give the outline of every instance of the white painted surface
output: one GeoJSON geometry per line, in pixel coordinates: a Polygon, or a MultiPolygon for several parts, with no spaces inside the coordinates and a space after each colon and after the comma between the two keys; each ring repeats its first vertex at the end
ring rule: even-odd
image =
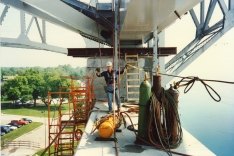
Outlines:
{"type": "MultiPolygon", "coordinates": [[[[150,33],[155,31],[157,28],[159,33],[161,31],[164,29],[174,22],[178,18],[176,14],[173,12],[176,10],[180,16],[183,16],[186,12],[192,8],[202,0],[143,0],[130,0],[130,1],[127,5],[127,11],[126,16],[124,20],[124,23],[123,28],[121,32],[121,39],[140,39],[150,33]]],[[[124,1],[127,2],[129,1],[124,1]]]]}
{"type": "MultiPolygon", "coordinates": [[[[94,121],[107,113],[103,112],[99,111],[101,112],[93,112],[91,115],[80,143],[77,149],[75,156],[86,156],[90,155],[101,156],[114,156],[115,154],[114,146],[114,142],[109,141],[105,142],[95,141],[95,139],[98,135],[96,130],[94,134],[90,134],[90,133],[94,127],[94,121]]],[[[119,146],[119,155],[122,156],[129,156],[133,155],[135,156],[139,155],[156,156],[154,155],[162,156],[167,155],[166,153],[155,149],[151,147],[141,146],[145,149],[140,153],[138,153],[124,152],[124,150],[126,145],[134,145],[135,137],[134,133],[126,129],[121,127],[122,128],[122,132],[121,133],[117,133],[116,132],[119,146]]],[[[211,156],[216,155],[213,153],[206,147],[195,138],[188,132],[184,129],[183,130],[183,141],[181,145],[176,149],[174,149],[174,151],[183,153],[191,155],[202,156],[211,156]]],[[[97,102],[95,106],[101,109],[102,110],[107,110],[107,104],[105,103],[97,102]]],[[[129,115],[132,117],[134,123],[136,123],[137,119],[137,114],[134,113],[129,115]]],[[[127,122],[129,122],[128,119],[127,122]]]]}
{"type": "MultiPolygon", "coordinates": [[[[120,16],[124,22],[121,32],[121,39],[126,40],[126,39],[131,40],[141,39],[150,33],[155,31],[157,28],[159,33],[160,32],[175,21],[179,17],[174,13],[175,9],[181,17],[188,11],[200,2],[202,0],[143,0],[122,0],[123,6],[126,6],[126,16],[120,16]]],[[[72,27],[72,30],[80,30],[94,36],[101,38],[102,37],[97,35],[97,29],[96,22],[74,9],[59,0],[18,0],[30,5],[43,12],[46,13],[60,21],[65,23],[71,27],[72,27]]],[[[89,0],[81,0],[89,3],[89,0]]],[[[90,5],[94,5],[93,3],[90,5]]],[[[42,19],[45,17],[41,17],[42,19]]]]}

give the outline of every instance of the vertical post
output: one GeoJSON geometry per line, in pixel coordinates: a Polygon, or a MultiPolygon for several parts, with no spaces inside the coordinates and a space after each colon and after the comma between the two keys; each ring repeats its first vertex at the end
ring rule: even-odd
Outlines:
{"type": "MultiPolygon", "coordinates": [[[[49,141],[48,145],[50,145],[50,138],[51,140],[50,135],[50,100],[51,94],[52,93],[48,92],[48,141],[49,141]]],[[[50,156],[50,147],[48,150],[48,155],[50,156]]]]}
{"type": "MultiPolygon", "coordinates": [[[[113,89],[114,87],[113,98],[113,102],[112,106],[113,105],[112,107],[114,112],[115,115],[115,110],[114,107],[116,105],[114,105],[116,101],[115,98],[116,98],[115,95],[116,89],[115,91],[116,87],[116,81],[115,83],[116,76],[116,72],[118,69],[118,9],[119,11],[118,6],[118,0],[115,0],[114,3],[115,3],[114,7],[115,5],[114,11],[115,15],[114,13],[114,44],[113,42],[114,48],[114,72],[115,70],[114,77],[114,85],[113,89]]],[[[114,114],[114,123],[115,121],[115,116],[114,114]]]]}
{"type": "Polygon", "coordinates": [[[20,25],[21,31],[20,36],[25,36],[26,29],[25,18],[25,12],[24,11],[20,11],[20,25]]]}
{"type": "MultiPolygon", "coordinates": [[[[114,106],[116,105],[114,105],[116,102],[116,81],[115,83],[116,76],[116,72],[118,68],[118,39],[119,41],[118,34],[119,29],[118,24],[118,17],[119,11],[118,0],[113,1],[115,2],[115,6],[114,10],[115,8],[114,21],[114,41],[113,46],[114,44],[114,72],[115,70],[114,74],[113,79],[114,77],[114,82],[113,101],[112,105],[113,111],[113,120],[114,126],[115,128],[116,121],[115,110],[114,106]]],[[[118,152],[117,148],[116,148],[115,149],[116,156],[120,155],[118,153],[118,152]]],[[[116,141],[116,133],[114,129],[114,137],[116,141]]],[[[117,143],[115,140],[115,147],[116,147],[117,147],[117,143]]]]}
{"type": "Polygon", "coordinates": [[[46,115],[45,114],[46,112],[44,110],[43,114],[44,112],[44,118],[45,130],[45,149],[47,147],[46,144],[46,129],[47,131],[46,123],[47,125],[46,120],[46,115]]]}
{"type": "Polygon", "coordinates": [[[45,43],[46,43],[46,23],[44,19],[42,19],[42,35],[43,39],[42,42],[45,43]]]}
{"type": "Polygon", "coordinates": [[[156,29],[153,34],[154,38],[153,36],[153,66],[152,71],[153,73],[156,72],[157,67],[158,63],[158,42],[157,44],[158,40],[157,36],[158,38],[157,31],[156,29]]]}

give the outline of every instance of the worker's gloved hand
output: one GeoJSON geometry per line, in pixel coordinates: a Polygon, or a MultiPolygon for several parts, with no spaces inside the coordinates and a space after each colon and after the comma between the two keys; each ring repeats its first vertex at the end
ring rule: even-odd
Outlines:
{"type": "Polygon", "coordinates": [[[96,68],[96,72],[100,73],[100,68],[96,68]]]}

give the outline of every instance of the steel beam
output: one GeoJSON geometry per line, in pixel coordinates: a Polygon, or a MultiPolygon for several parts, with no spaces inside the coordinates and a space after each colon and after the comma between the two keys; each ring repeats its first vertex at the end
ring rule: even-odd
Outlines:
{"type": "Polygon", "coordinates": [[[26,29],[25,16],[25,12],[24,11],[20,11],[20,28],[21,32],[20,30],[20,36],[25,36],[26,34],[26,29]]]}
{"type": "Polygon", "coordinates": [[[40,27],[39,23],[37,18],[35,16],[35,20],[38,31],[41,39],[42,43],[45,43],[45,40],[40,27]]]}
{"type": "Polygon", "coordinates": [[[186,47],[175,56],[167,63],[166,63],[165,67],[167,71],[170,71],[172,67],[170,66],[172,66],[177,63],[177,62],[179,59],[183,59],[183,57],[186,53],[187,52],[189,51],[192,46],[196,44],[199,40],[200,39],[196,38],[194,40],[189,43],[186,47]]]}
{"type": "Polygon", "coordinates": [[[50,51],[63,54],[67,55],[67,49],[65,48],[63,48],[55,46],[45,44],[32,41],[28,40],[30,39],[24,38],[20,38],[16,39],[12,38],[0,38],[0,44],[2,47],[6,47],[21,48],[30,49],[43,50],[50,51]]]}
{"type": "MultiPolygon", "coordinates": [[[[113,55],[113,48],[68,48],[68,56],[79,57],[96,57],[100,55],[100,50],[101,52],[102,57],[112,57],[113,55]]],[[[120,56],[123,57],[125,56],[125,52],[126,53],[130,55],[138,55],[142,57],[148,57],[148,56],[152,57],[153,55],[153,48],[120,48],[120,56]]],[[[172,55],[175,55],[177,51],[177,48],[175,47],[159,47],[157,51],[158,52],[158,56],[161,57],[172,55]]]]}
{"type": "Polygon", "coordinates": [[[10,7],[7,5],[6,5],[3,10],[0,17],[0,25],[2,25],[2,22],[4,21],[4,17],[5,18],[8,11],[10,7]]]}
{"type": "MultiPolygon", "coordinates": [[[[28,4],[27,5],[27,1],[23,2],[19,0],[1,0],[0,3],[5,4],[3,5],[11,6],[19,10],[25,11],[27,13],[45,20],[56,25],[62,26],[63,27],[67,29],[80,34],[85,37],[102,43],[107,44],[108,42],[106,39],[101,36],[98,35],[98,31],[94,31],[97,26],[97,25],[94,21],[89,18],[85,16],[80,13],[81,19],[86,20],[83,22],[75,23],[78,25],[75,25],[72,23],[67,22],[63,20],[55,14],[55,15],[52,14],[42,10],[40,10],[28,4]],[[90,27],[93,27],[93,29],[90,29],[90,27]],[[89,25],[89,27],[86,26],[89,25]]],[[[100,33],[102,30],[106,30],[101,26],[98,26],[100,27],[100,33]]]]}
{"type": "Polygon", "coordinates": [[[184,63],[180,65],[180,67],[173,71],[172,74],[178,75],[180,73],[186,68],[194,61],[202,54],[211,46],[217,41],[228,31],[234,26],[233,22],[232,24],[227,24],[227,26],[218,33],[209,41],[204,45],[197,50],[192,56],[189,60],[190,61],[185,61],[184,63]]]}
{"type": "Polygon", "coordinates": [[[46,44],[46,33],[45,28],[46,30],[45,22],[46,21],[42,20],[42,26],[40,27],[37,17],[35,17],[33,16],[30,21],[28,26],[26,28],[25,13],[23,10],[20,10],[20,34],[18,38],[1,38],[0,42],[1,46],[10,47],[20,48],[33,49],[44,50],[51,51],[64,54],[67,54],[67,49],[51,45],[46,44]],[[27,36],[31,28],[33,21],[35,21],[40,37],[41,38],[41,42],[35,42],[30,40],[27,36]]]}
{"type": "Polygon", "coordinates": [[[194,9],[191,9],[189,12],[197,29],[198,29],[200,24],[196,15],[194,9]]]}
{"type": "Polygon", "coordinates": [[[28,34],[30,30],[35,17],[33,15],[26,30],[25,34],[28,35],[28,34]]]}
{"type": "Polygon", "coordinates": [[[43,39],[43,43],[46,43],[46,21],[42,19],[42,33],[43,39]]]}
{"type": "MultiPolygon", "coordinates": [[[[166,65],[166,71],[169,73],[177,75],[193,62],[195,60],[220,38],[227,32],[232,28],[234,27],[234,10],[227,10],[226,4],[222,0],[218,1],[219,3],[220,9],[221,9],[223,13],[223,17],[220,21],[215,24],[208,27],[210,19],[213,13],[215,6],[217,2],[216,0],[211,0],[210,3],[206,16],[205,21],[202,25],[200,22],[200,26],[201,28],[205,28],[207,29],[202,29],[196,28],[198,29],[196,30],[201,32],[196,36],[194,40],[188,44],[185,48],[169,61],[166,65]]],[[[192,15],[196,13],[192,13],[191,15],[193,19],[195,17],[192,15]]],[[[172,79],[171,78],[166,81],[168,82],[172,79]]]]}
{"type": "Polygon", "coordinates": [[[227,5],[225,4],[224,0],[218,0],[219,5],[222,11],[223,15],[227,15],[226,14],[228,11],[227,5]]]}
{"type": "Polygon", "coordinates": [[[218,0],[210,0],[210,2],[208,10],[205,21],[203,26],[203,30],[207,29],[208,28],[208,24],[210,21],[212,15],[214,11],[217,1],[218,0]]]}
{"type": "Polygon", "coordinates": [[[200,3],[200,20],[201,26],[204,22],[205,16],[205,4],[204,0],[200,3]]]}

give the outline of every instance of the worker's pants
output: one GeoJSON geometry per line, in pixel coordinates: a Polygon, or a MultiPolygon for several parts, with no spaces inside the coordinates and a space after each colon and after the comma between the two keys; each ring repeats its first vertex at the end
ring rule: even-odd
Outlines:
{"type": "MultiPolygon", "coordinates": [[[[107,90],[106,94],[107,92],[108,103],[109,111],[112,111],[112,107],[113,95],[113,88],[111,92],[109,85],[108,87],[107,85],[107,90]]],[[[120,102],[118,89],[116,87],[115,94],[116,103],[119,109],[120,106],[120,102]]]]}

